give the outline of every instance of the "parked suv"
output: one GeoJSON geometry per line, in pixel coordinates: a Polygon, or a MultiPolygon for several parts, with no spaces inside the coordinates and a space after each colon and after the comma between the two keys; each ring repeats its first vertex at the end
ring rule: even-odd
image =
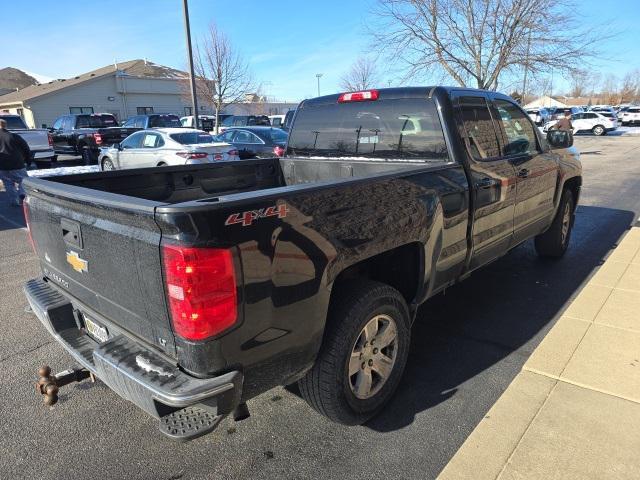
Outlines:
{"type": "Polygon", "coordinates": [[[271,126],[271,124],[268,116],[264,115],[235,115],[228,117],[222,121],[220,130],[221,132],[228,128],[233,127],[256,126],[271,126]]]}
{"type": "Polygon", "coordinates": [[[157,128],[177,128],[183,126],[179,116],[172,114],[148,114],[144,115],[138,115],[131,117],[124,123],[123,127],[132,127],[140,129],[157,128]]]}
{"type": "Polygon", "coordinates": [[[550,119],[550,115],[548,111],[544,108],[533,108],[531,109],[527,109],[526,112],[531,119],[536,125],[541,126],[545,124],[550,119]]]}
{"type": "Polygon", "coordinates": [[[622,115],[621,122],[623,126],[635,124],[640,124],[640,106],[630,106],[622,115]]]}

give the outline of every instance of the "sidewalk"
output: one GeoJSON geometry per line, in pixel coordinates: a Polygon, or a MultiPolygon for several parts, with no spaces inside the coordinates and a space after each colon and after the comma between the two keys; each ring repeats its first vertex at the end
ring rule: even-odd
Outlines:
{"type": "Polygon", "coordinates": [[[640,227],[633,227],[579,294],[531,356],[508,388],[489,411],[441,473],[438,479],[528,479],[640,479],[640,227]]]}

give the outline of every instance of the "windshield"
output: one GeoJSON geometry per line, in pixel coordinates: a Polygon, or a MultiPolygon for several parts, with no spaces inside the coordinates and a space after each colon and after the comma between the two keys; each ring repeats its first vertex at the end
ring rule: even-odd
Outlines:
{"type": "Polygon", "coordinates": [[[182,125],[178,116],[174,115],[154,115],[149,118],[148,128],[164,128],[181,127],[182,125]]]}
{"type": "Polygon", "coordinates": [[[176,141],[181,144],[186,145],[201,144],[208,143],[212,143],[216,141],[213,136],[205,132],[186,132],[180,133],[170,134],[170,138],[176,141]]]}
{"type": "Polygon", "coordinates": [[[14,129],[26,129],[28,128],[20,116],[0,116],[0,118],[4,119],[7,123],[7,127],[5,127],[9,130],[14,129]]]}
{"type": "Polygon", "coordinates": [[[447,159],[447,150],[436,109],[432,101],[413,99],[382,100],[367,102],[339,103],[316,105],[303,105],[298,111],[294,125],[290,135],[287,154],[292,155],[326,156],[330,157],[343,156],[373,157],[384,158],[447,159]]]}
{"type": "Polygon", "coordinates": [[[273,143],[281,143],[283,144],[287,142],[288,135],[285,131],[278,129],[273,128],[270,132],[270,136],[273,143]]]}
{"type": "Polygon", "coordinates": [[[113,127],[117,126],[117,122],[114,116],[110,115],[78,115],[77,119],[76,128],[102,128],[113,127]]]}

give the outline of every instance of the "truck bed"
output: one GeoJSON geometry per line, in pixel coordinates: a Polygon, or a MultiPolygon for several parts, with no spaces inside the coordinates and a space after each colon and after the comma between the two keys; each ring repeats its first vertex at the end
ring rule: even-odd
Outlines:
{"type": "Polygon", "coordinates": [[[52,177],[48,181],[146,200],[165,205],[171,205],[196,200],[215,201],[222,196],[303,184],[328,182],[424,168],[434,164],[421,161],[393,161],[349,158],[345,159],[311,158],[272,158],[270,159],[255,159],[214,164],[136,169],[52,177]]]}

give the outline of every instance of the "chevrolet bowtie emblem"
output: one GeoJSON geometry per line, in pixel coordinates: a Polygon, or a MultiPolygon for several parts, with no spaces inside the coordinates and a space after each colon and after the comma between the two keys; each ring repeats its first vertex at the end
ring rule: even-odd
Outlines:
{"type": "Polygon", "coordinates": [[[75,271],[80,272],[88,272],[88,262],[85,260],[80,258],[77,252],[71,251],[66,253],[66,260],[72,267],[75,271]]]}

